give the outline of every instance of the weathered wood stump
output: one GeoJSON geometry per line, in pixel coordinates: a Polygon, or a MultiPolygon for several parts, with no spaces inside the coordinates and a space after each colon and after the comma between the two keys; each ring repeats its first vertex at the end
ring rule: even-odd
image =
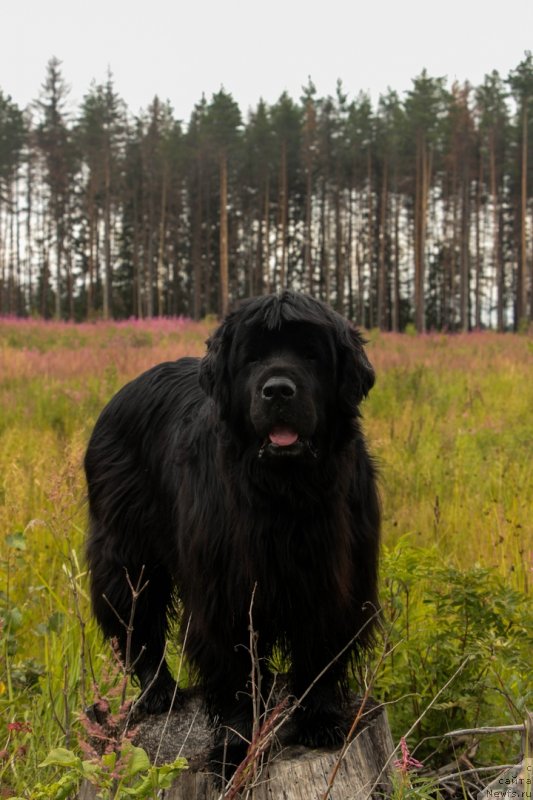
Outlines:
{"type": "MultiPolygon", "coordinates": [[[[292,734],[290,718],[281,728],[275,743],[263,757],[248,785],[236,796],[245,800],[322,800],[341,754],[342,758],[328,800],[361,800],[386,797],[390,789],[389,764],[394,747],[385,709],[371,700],[366,700],[363,714],[345,754],[338,749],[313,749],[290,744],[292,734]]],[[[195,691],[187,691],[184,705],[178,712],[143,718],[134,742],[146,750],[152,763],[167,763],[179,756],[187,758],[189,766],[178,778],[173,787],[165,792],[165,800],[221,800],[225,794],[206,768],[207,756],[212,743],[213,733],[204,711],[200,695],[195,691]]],[[[89,785],[84,785],[78,800],[93,800],[97,795],[89,785]]],[[[356,717],[361,701],[354,696],[347,714],[352,720],[356,717]]]]}

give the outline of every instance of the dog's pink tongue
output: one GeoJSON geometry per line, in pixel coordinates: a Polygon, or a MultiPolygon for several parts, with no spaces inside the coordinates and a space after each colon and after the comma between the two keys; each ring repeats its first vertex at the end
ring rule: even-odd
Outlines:
{"type": "Polygon", "coordinates": [[[295,443],[298,439],[298,434],[290,428],[276,427],[269,434],[270,441],[274,444],[284,448],[295,443]]]}

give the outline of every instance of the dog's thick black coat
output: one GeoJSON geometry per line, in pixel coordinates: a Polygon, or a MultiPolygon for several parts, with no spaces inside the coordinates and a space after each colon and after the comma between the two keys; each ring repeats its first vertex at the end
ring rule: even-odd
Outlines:
{"type": "Polygon", "coordinates": [[[364,353],[362,339],[354,327],[320,301],[289,291],[246,301],[222,323],[211,338],[204,359],[186,358],[154,367],[121,389],[102,412],[93,432],[85,458],[90,514],[88,550],[93,608],[105,636],[117,638],[124,658],[128,639],[125,627],[131,616],[132,593],[128,581],[147,583],[137,600],[128,656],[143,690],[142,706],[151,713],[169,708],[175,687],[164,657],[167,626],[179,602],[182,637],[186,654],[202,682],[212,718],[237,732],[229,739],[230,761],[251,729],[249,615],[253,595],[252,615],[263,675],[263,691],[268,683],[268,657],[275,646],[289,657],[292,693],[300,697],[329,663],[296,715],[300,741],[314,745],[337,742],[349,657],[369,644],[377,603],[376,589],[380,515],[374,467],[361,432],[358,405],[374,383],[374,373],[364,353]]]}

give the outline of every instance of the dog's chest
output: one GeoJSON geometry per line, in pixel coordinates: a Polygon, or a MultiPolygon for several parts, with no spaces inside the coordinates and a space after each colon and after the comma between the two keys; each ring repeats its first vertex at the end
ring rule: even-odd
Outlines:
{"type": "Polygon", "coordinates": [[[248,571],[251,585],[256,587],[258,605],[264,606],[264,614],[282,617],[297,609],[311,608],[327,594],[339,595],[339,581],[351,562],[344,523],[337,516],[324,519],[317,515],[273,515],[268,526],[266,519],[259,530],[251,531],[248,541],[248,571]]]}

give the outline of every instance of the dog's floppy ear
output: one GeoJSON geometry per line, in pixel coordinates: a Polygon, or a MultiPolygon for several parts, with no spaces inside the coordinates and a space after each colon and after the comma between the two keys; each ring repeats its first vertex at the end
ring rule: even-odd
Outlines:
{"type": "Polygon", "coordinates": [[[349,410],[353,410],[369,392],[375,382],[375,372],[366,355],[364,348],[365,341],[355,326],[346,322],[340,338],[340,397],[349,410]]]}
{"type": "Polygon", "coordinates": [[[221,324],[207,341],[207,352],[200,362],[199,377],[199,383],[204,392],[215,400],[221,417],[226,416],[229,410],[230,397],[229,376],[227,369],[228,355],[228,330],[229,326],[227,320],[221,324]]]}

